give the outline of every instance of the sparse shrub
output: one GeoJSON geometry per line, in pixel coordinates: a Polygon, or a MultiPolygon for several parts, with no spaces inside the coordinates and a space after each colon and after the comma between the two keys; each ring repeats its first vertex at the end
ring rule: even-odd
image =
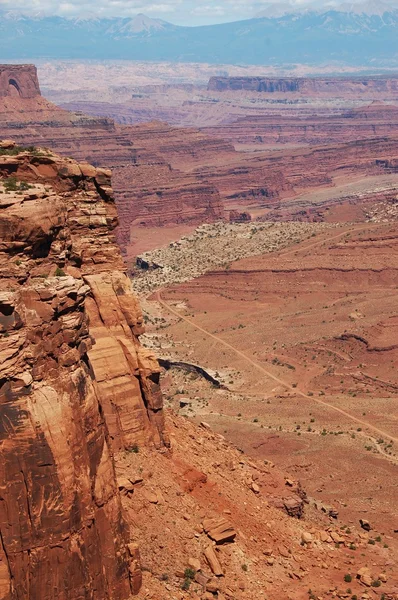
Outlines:
{"type": "Polygon", "coordinates": [[[196,574],[196,572],[194,569],[190,568],[186,568],[184,572],[184,577],[185,579],[189,579],[193,580],[196,574]]]}
{"type": "Polygon", "coordinates": [[[191,580],[189,579],[185,579],[182,584],[181,587],[182,590],[187,591],[190,589],[191,584],[191,580]]]}
{"type": "Polygon", "coordinates": [[[18,190],[18,181],[16,177],[15,176],[11,176],[4,180],[4,186],[5,190],[9,192],[18,190]]]}
{"type": "Polygon", "coordinates": [[[66,275],[66,274],[62,268],[58,267],[57,267],[55,272],[55,276],[58,277],[65,277],[66,275]]]}
{"type": "Polygon", "coordinates": [[[245,572],[249,571],[248,570],[248,565],[246,564],[242,564],[242,570],[245,572]]]}
{"type": "Polygon", "coordinates": [[[351,574],[345,574],[344,579],[345,582],[350,583],[352,582],[352,578],[351,574]]]}
{"type": "Polygon", "coordinates": [[[381,581],[379,580],[375,580],[373,581],[372,582],[372,587],[376,588],[381,586],[381,581]]]}

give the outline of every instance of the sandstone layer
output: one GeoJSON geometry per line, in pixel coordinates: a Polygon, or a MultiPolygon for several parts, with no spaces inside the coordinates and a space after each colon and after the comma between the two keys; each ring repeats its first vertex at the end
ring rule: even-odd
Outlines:
{"type": "Polygon", "coordinates": [[[252,146],[258,148],[279,145],[317,145],[346,142],[398,134],[398,106],[374,102],[369,105],[359,108],[338,111],[313,109],[270,110],[266,113],[240,118],[231,123],[204,129],[208,135],[224,139],[228,139],[236,145],[252,146]]]}
{"type": "Polygon", "coordinates": [[[118,221],[108,171],[74,162],[35,147],[26,151],[6,141],[0,148],[0,330],[0,435],[1,439],[0,488],[0,597],[4,600],[103,599],[125,600],[140,587],[139,557],[123,518],[113,459],[114,452],[122,449],[126,451],[152,444],[160,447],[167,443],[163,425],[162,398],[159,386],[159,367],[153,355],[139,345],[138,337],[143,330],[142,314],[125,273],[122,259],[113,234],[118,221]]]}

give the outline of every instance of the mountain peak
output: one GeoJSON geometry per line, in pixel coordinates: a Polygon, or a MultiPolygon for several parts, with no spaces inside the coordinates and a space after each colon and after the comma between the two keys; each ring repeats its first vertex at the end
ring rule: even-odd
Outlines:
{"type": "Polygon", "coordinates": [[[331,0],[326,3],[316,0],[312,2],[298,3],[293,0],[281,2],[271,2],[264,5],[262,10],[256,14],[256,18],[278,18],[286,15],[313,12],[321,14],[329,11],[333,11],[354,14],[376,15],[381,16],[386,13],[397,10],[398,4],[396,1],[388,2],[381,0],[366,0],[363,2],[345,2],[341,3],[331,0]]]}
{"type": "Polygon", "coordinates": [[[133,33],[142,33],[147,32],[158,31],[166,28],[172,25],[171,24],[161,19],[154,19],[149,17],[142,13],[140,13],[128,21],[125,28],[129,30],[133,33]]]}

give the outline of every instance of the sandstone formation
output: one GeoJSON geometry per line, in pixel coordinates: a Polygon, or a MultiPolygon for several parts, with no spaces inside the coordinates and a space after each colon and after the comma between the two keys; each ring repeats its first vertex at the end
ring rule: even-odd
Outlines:
{"type": "Polygon", "coordinates": [[[19,97],[25,99],[35,98],[40,96],[40,89],[38,81],[36,67],[32,65],[0,65],[0,97],[19,97]]]}
{"type": "Polygon", "coordinates": [[[133,450],[147,444],[167,445],[163,424],[162,398],[159,386],[159,367],[153,355],[139,345],[138,337],[143,330],[141,312],[126,275],[113,232],[118,222],[108,171],[62,158],[42,149],[32,148],[26,151],[9,141],[0,144],[0,330],[0,454],[0,599],[5,600],[77,600],[81,598],[124,600],[140,588],[139,555],[130,544],[130,535],[123,518],[113,459],[114,451],[133,450]]]}

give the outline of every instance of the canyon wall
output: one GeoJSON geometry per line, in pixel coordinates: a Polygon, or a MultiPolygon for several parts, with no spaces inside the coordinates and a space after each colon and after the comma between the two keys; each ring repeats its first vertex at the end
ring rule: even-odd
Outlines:
{"type": "Polygon", "coordinates": [[[8,141],[0,144],[0,571],[0,600],[78,600],[84,598],[95,600],[125,600],[140,589],[141,575],[138,550],[124,521],[113,459],[114,451],[130,452],[146,445],[161,447],[168,444],[163,425],[162,397],[159,385],[159,367],[153,355],[141,347],[137,337],[143,330],[143,317],[124,270],[123,263],[113,232],[118,222],[110,181],[110,171],[65,159],[38,148],[23,151],[8,141]]]}
{"type": "Polygon", "coordinates": [[[260,115],[249,116],[239,119],[232,123],[205,129],[206,133],[210,136],[228,139],[235,144],[266,146],[297,144],[317,145],[346,142],[385,136],[398,135],[398,107],[375,102],[362,108],[321,114],[315,114],[314,110],[305,109],[289,110],[287,115],[283,111],[260,115]]]}
{"type": "Polygon", "coordinates": [[[208,90],[221,92],[228,91],[242,91],[272,93],[310,94],[308,95],[324,94],[331,95],[344,93],[346,97],[355,94],[365,95],[373,93],[387,92],[394,95],[398,90],[398,78],[392,77],[316,77],[312,78],[288,77],[220,77],[216,76],[209,79],[208,90]]]}
{"type": "MultiPolygon", "coordinates": [[[[209,185],[204,185],[195,176],[186,174],[179,166],[189,169],[200,164],[202,160],[210,160],[222,154],[234,153],[234,147],[223,140],[212,138],[196,130],[179,130],[158,122],[135,127],[117,125],[110,119],[103,117],[92,117],[63,110],[44,99],[38,91],[38,96],[0,97],[0,137],[13,139],[22,144],[45,145],[65,156],[71,156],[80,161],[87,161],[95,165],[113,169],[115,198],[121,218],[121,227],[117,238],[124,251],[130,242],[130,227],[134,222],[138,227],[141,223],[161,225],[171,223],[190,223],[199,224],[205,221],[211,222],[223,218],[223,208],[217,190],[209,185]]],[[[18,77],[19,66],[8,65],[7,76],[18,77]]]]}

